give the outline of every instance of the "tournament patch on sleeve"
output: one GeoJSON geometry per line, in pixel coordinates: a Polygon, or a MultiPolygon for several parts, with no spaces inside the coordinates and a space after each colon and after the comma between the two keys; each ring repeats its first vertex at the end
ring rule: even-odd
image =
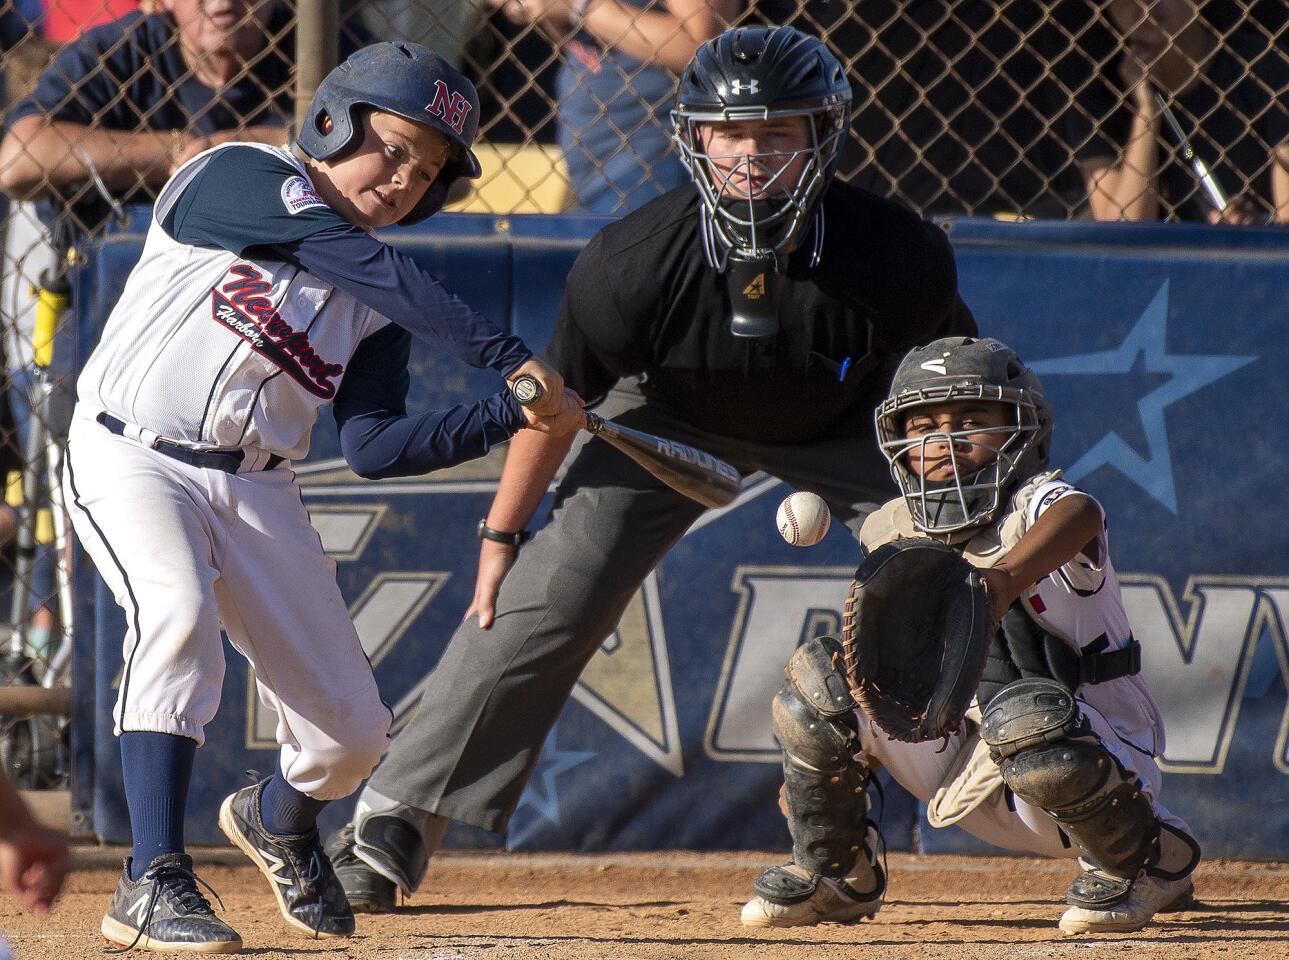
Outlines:
{"type": "Polygon", "coordinates": [[[283,183],[281,189],[281,199],[288,213],[293,216],[313,208],[326,208],[326,204],[304,177],[298,175],[287,178],[283,183]]]}

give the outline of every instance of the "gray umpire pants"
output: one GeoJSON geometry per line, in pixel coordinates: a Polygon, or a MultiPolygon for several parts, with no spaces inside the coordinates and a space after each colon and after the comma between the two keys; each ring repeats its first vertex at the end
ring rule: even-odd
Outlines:
{"type": "MultiPolygon", "coordinates": [[[[461,624],[425,686],[418,706],[368,783],[370,789],[385,798],[502,834],[549,734],[586,663],[615,627],[631,596],[705,508],[666,487],[605,442],[592,439],[574,450],[568,470],[558,487],[550,520],[521,550],[498,595],[494,627],[484,633],[473,617],[461,624]]],[[[761,470],[798,489],[816,492],[826,500],[835,517],[856,532],[864,517],[896,492],[874,437],[871,410],[885,395],[885,382],[875,376],[872,400],[825,438],[795,444],[759,444],[698,431],[644,400],[634,383],[621,382],[596,411],[625,425],[690,444],[725,459],[746,473],[761,470]]]]}

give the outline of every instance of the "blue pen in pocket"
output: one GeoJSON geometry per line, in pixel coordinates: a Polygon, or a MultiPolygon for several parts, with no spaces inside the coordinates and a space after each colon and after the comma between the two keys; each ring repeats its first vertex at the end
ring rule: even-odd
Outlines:
{"type": "Polygon", "coordinates": [[[838,376],[839,382],[844,382],[848,370],[852,362],[852,358],[848,356],[843,359],[840,367],[838,376]]]}

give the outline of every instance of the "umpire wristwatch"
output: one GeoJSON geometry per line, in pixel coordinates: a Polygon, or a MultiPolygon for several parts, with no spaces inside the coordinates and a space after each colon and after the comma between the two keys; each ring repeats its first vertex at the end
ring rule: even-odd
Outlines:
{"type": "Polygon", "coordinates": [[[513,546],[517,548],[529,540],[532,536],[531,532],[524,530],[516,532],[506,532],[495,530],[487,525],[487,517],[480,519],[477,526],[478,537],[482,540],[488,540],[513,546]]]}

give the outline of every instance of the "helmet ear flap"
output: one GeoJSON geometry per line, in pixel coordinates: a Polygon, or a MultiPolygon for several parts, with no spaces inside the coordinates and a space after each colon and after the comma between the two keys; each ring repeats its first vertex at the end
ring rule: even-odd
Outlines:
{"type": "Polygon", "coordinates": [[[355,134],[355,120],[351,107],[324,93],[315,99],[300,138],[308,153],[316,159],[323,160],[336,159],[357,146],[355,134]]]}

